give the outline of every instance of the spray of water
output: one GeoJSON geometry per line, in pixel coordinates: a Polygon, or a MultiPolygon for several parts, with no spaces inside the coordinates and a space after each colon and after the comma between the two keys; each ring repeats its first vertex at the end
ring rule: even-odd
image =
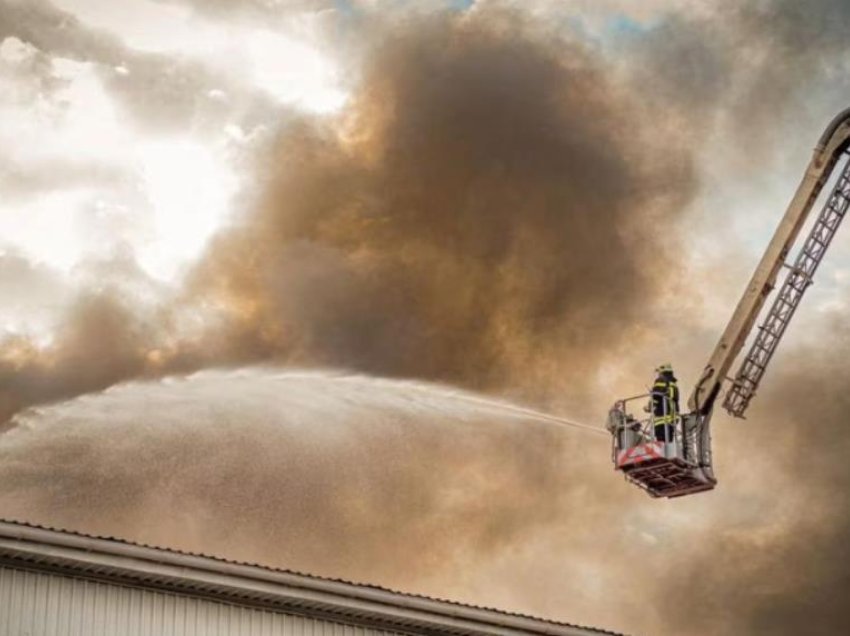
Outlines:
{"type": "MultiPolygon", "coordinates": [[[[344,388],[344,392],[353,389],[359,393],[364,391],[377,395],[393,396],[396,401],[385,406],[408,409],[415,405],[417,410],[437,409],[443,414],[451,416],[447,411],[455,410],[458,417],[473,412],[486,416],[507,419],[518,419],[557,424],[608,436],[603,428],[580,422],[574,419],[559,416],[526,406],[441,384],[411,380],[398,380],[372,377],[360,374],[347,374],[343,372],[323,372],[283,371],[271,376],[278,380],[289,383],[306,379],[313,381],[333,383],[337,389],[344,388]],[[469,407],[477,407],[470,411],[469,407]]],[[[237,372],[239,377],[256,377],[257,371],[248,369],[237,372]]]]}
{"type": "Polygon", "coordinates": [[[569,482],[576,449],[588,435],[565,434],[564,426],[584,433],[600,429],[493,398],[440,385],[331,372],[251,368],[237,371],[211,371],[153,382],[132,382],[54,405],[30,409],[15,416],[11,429],[0,437],[0,511],[6,517],[337,576],[407,586],[444,568],[453,568],[509,545],[530,527],[549,523],[569,482]],[[413,545],[422,558],[410,559],[413,545]]]}
{"type": "Polygon", "coordinates": [[[460,394],[454,393],[449,395],[468,401],[498,408],[503,415],[515,415],[541,422],[551,423],[574,428],[599,434],[607,437],[608,433],[600,427],[591,425],[563,417],[507,402],[480,397],[466,392],[460,394]]]}
{"type": "Polygon", "coordinates": [[[307,410],[317,405],[322,411],[333,405],[349,409],[357,403],[385,408],[389,412],[467,419],[471,416],[528,420],[558,424],[605,434],[602,428],[544,412],[530,407],[441,384],[409,380],[395,380],[337,371],[285,370],[269,368],[250,368],[231,371],[211,371],[196,373],[186,377],[174,376],[151,382],[130,382],[52,406],[32,408],[12,420],[12,430],[33,430],[79,414],[96,415],[99,410],[110,410],[115,407],[132,408],[139,402],[174,401],[176,391],[189,409],[192,396],[210,401],[215,393],[225,390],[230,399],[260,397],[260,405],[283,401],[307,410]]]}

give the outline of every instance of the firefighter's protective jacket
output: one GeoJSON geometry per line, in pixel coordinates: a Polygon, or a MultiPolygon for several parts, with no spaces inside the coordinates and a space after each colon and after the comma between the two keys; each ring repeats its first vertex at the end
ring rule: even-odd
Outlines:
{"type": "Polygon", "coordinates": [[[673,424],[679,413],[679,391],[676,378],[671,372],[666,372],[659,375],[655,380],[652,391],[652,401],[653,421],[656,426],[668,424],[673,424]]]}

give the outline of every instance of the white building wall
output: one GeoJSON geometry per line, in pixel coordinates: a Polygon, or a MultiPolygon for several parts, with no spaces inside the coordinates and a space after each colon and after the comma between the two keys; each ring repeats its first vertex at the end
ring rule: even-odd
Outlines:
{"type": "Polygon", "coordinates": [[[0,636],[308,636],[397,636],[393,633],[315,619],[231,605],[219,602],[50,574],[0,567],[0,636]]]}

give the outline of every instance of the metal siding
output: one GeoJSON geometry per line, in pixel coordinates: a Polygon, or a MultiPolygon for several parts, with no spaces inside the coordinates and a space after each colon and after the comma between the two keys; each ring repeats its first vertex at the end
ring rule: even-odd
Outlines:
{"type": "Polygon", "coordinates": [[[397,636],[393,633],[253,608],[231,605],[198,598],[51,574],[0,567],[0,636],[340,636],[397,636]]]}

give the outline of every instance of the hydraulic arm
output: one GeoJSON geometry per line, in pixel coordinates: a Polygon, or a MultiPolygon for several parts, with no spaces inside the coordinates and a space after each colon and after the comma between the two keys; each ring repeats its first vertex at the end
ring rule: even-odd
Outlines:
{"type": "Polygon", "coordinates": [[[850,109],[845,109],[829,124],[819,141],[801,182],[694,389],[688,401],[689,412],[679,417],[674,441],[658,441],[652,436],[653,417],[641,420],[628,411],[628,402],[649,397],[639,396],[618,401],[609,413],[608,428],[612,433],[614,467],[622,471],[628,479],[655,497],[675,497],[712,489],[716,483],[712,467],[710,423],[715,403],[727,380],[732,381],[723,405],[732,416],[743,416],[784,333],[850,205],[850,109]],[[821,191],[840,163],[839,177],[793,264],[787,262],[789,253],[797,240],[821,191]],[[776,283],[780,271],[784,266],[788,271],[781,288],[733,379],[728,375],[776,283]]]}
{"type": "MultiPolygon", "coordinates": [[[[689,409],[705,414],[710,412],[733,363],[744,343],[768,296],[773,289],[780,270],[783,265],[825,183],[850,142],[850,109],[846,109],[832,121],[820,139],[802,180],[779,225],[689,399],[689,409]]],[[[733,391],[725,405],[733,415],[741,416],[757,387],[766,366],[805,289],[811,282],[811,277],[824,254],[838,224],[847,208],[846,168],[795,264],[789,268],[788,286],[797,292],[779,296],[763,331],[765,337],[756,340],[733,384],[733,391]],[[758,375],[752,372],[758,367],[758,375]]]]}
{"type": "Polygon", "coordinates": [[[788,265],[789,271],[763,323],[759,326],[755,339],[745,357],[724,400],[723,406],[733,416],[742,417],[757,389],[765,370],[806,290],[813,281],[813,277],[850,204],[850,163],[845,159],[839,178],[793,265],[788,265]]]}

